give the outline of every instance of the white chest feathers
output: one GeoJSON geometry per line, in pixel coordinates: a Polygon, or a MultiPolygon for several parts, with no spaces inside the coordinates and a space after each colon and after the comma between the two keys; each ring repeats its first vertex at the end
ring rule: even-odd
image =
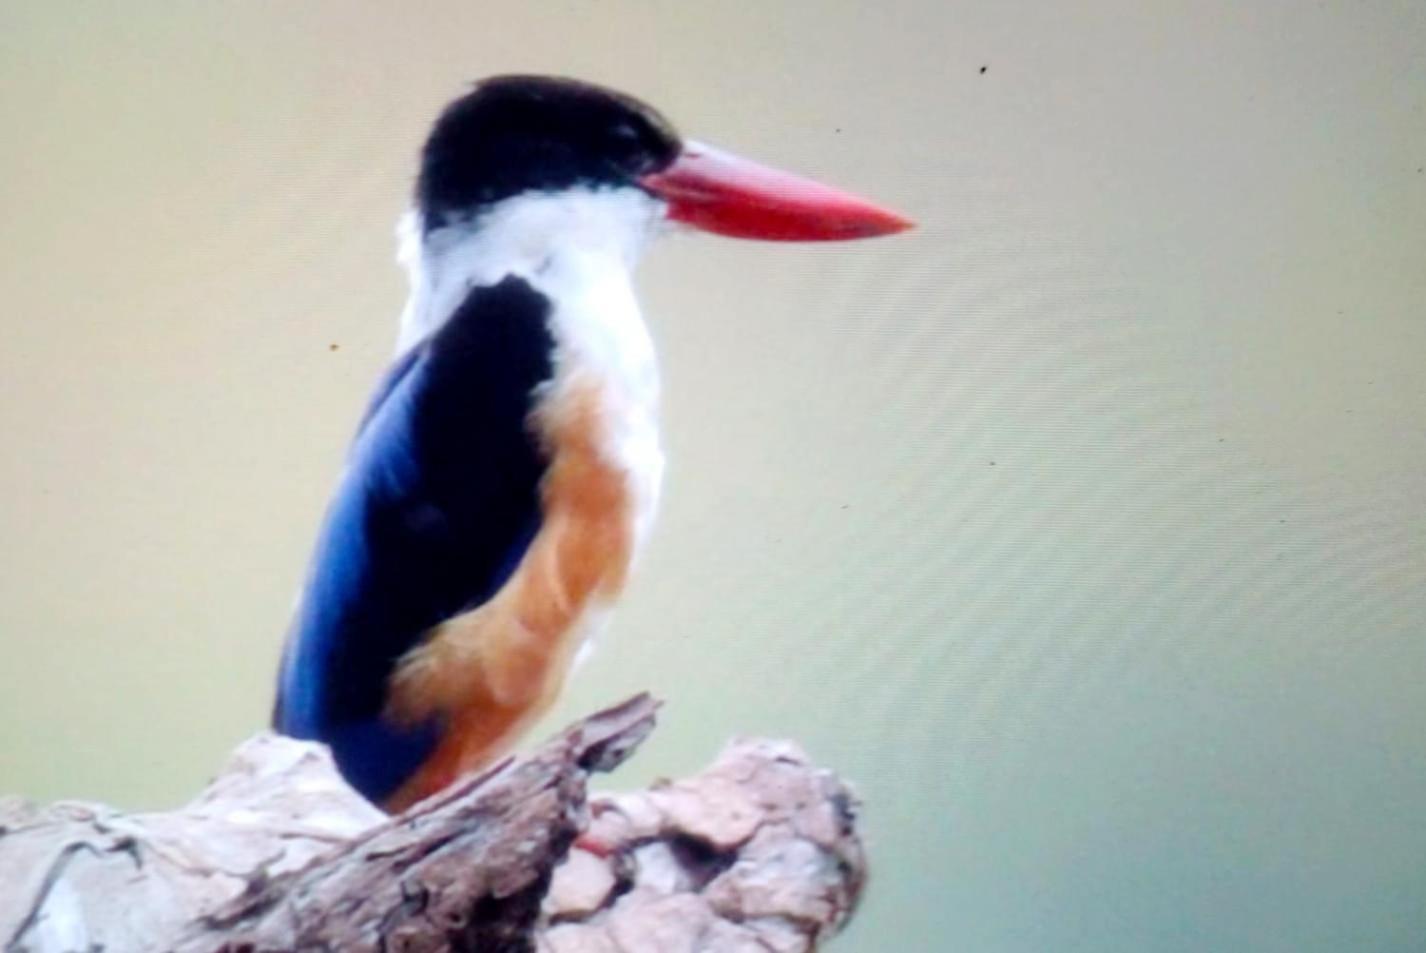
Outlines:
{"type": "Polygon", "coordinates": [[[635,299],[627,273],[586,256],[556,258],[546,270],[532,278],[532,284],[556,303],[549,320],[556,345],[553,392],[586,391],[598,394],[601,450],[607,462],[624,472],[631,501],[636,553],[647,535],[657,508],[664,465],[659,429],[659,378],[654,346],[635,299]]]}

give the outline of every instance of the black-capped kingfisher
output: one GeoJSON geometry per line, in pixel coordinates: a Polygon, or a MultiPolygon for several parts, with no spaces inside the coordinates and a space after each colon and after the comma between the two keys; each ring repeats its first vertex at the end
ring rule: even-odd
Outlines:
{"type": "Polygon", "coordinates": [[[413,205],[400,226],[400,254],[413,286],[400,325],[397,357],[368,406],[319,536],[282,661],[273,723],[280,732],[327,743],[343,776],[361,795],[390,811],[403,809],[502,755],[555,698],[579,649],[602,623],[628,576],[657,508],[663,464],[658,422],[659,381],[655,350],[635,297],[631,274],[646,240],[672,223],[742,239],[837,240],[889,234],[910,227],[904,218],[852,196],[681,138],[658,112],[630,96],[583,82],[539,76],[501,76],[480,81],[443,111],[425,142],[413,205]]]}

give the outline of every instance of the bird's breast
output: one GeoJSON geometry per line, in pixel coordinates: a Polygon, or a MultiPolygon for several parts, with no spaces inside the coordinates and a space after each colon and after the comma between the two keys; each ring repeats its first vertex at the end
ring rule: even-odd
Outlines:
{"type": "Polygon", "coordinates": [[[562,409],[579,405],[581,411],[573,416],[586,422],[587,432],[579,437],[615,472],[621,474],[627,498],[635,554],[646,537],[658,506],[664,463],[659,424],[659,373],[654,345],[635,298],[626,270],[606,262],[574,259],[546,269],[539,282],[555,304],[550,317],[551,332],[556,344],[553,381],[537,396],[536,411],[547,419],[558,418],[562,409]]]}

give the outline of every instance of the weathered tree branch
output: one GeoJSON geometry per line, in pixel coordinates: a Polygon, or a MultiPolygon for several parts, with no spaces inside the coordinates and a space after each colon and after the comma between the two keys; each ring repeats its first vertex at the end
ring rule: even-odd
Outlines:
{"type": "Polygon", "coordinates": [[[586,797],[587,775],[612,769],[653,729],[656,702],[641,696],[579,722],[526,758],[509,761],[391,819],[345,788],[322,747],[265,734],[246,742],[199,798],[177,812],[129,815],[97,804],[60,803],[42,809],[16,799],[0,802],[0,937],[7,952],[178,950],[186,953],[290,951],[540,951],[544,953],[671,953],[678,951],[812,951],[849,918],[865,878],[865,862],[854,826],[855,800],[843,785],[787,742],[736,741],[702,774],[625,795],[586,797]]]}

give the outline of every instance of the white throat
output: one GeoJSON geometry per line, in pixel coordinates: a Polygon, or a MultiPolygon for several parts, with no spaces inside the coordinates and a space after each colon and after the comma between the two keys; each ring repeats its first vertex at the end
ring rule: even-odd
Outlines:
{"type": "Polygon", "coordinates": [[[420,212],[409,210],[398,224],[398,259],[408,272],[411,293],[402,316],[397,349],[400,353],[439,328],[474,286],[494,284],[511,274],[520,277],[551,297],[558,308],[561,294],[581,293],[569,283],[582,279],[602,284],[617,281],[631,287],[631,274],[645,243],[662,220],[662,203],[638,189],[574,189],[553,193],[529,193],[503,200],[478,218],[449,224],[426,234],[420,212]]]}

